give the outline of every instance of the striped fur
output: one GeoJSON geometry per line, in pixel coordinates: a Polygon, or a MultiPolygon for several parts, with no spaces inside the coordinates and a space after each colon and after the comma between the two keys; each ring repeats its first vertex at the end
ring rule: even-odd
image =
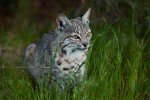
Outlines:
{"type": "Polygon", "coordinates": [[[40,43],[38,44],[31,44],[27,47],[24,61],[27,66],[29,73],[34,80],[41,84],[48,84],[48,86],[52,83],[58,84],[59,87],[63,89],[64,88],[68,88],[73,86],[80,82],[82,82],[85,70],[85,64],[87,51],[90,44],[90,40],[92,35],[91,31],[89,27],[89,19],[90,9],[82,16],[84,17],[77,17],[79,18],[69,20],[63,13],[59,14],[56,20],[57,26],[55,27],[57,28],[52,31],[44,35],[40,43]]]}

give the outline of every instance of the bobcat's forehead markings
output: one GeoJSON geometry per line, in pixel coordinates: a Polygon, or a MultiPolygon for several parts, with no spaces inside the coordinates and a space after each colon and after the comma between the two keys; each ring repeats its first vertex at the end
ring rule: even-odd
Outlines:
{"type": "Polygon", "coordinates": [[[39,45],[32,44],[28,46],[27,50],[26,48],[25,60],[29,70],[29,72],[36,81],[43,80],[48,80],[48,86],[52,84],[58,85],[59,87],[63,89],[65,88],[69,88],[69,86],[73,87],[74,86],[78,83],[82,82],[83,80],[85,69],[85,63],[87,56],[87,51],[90,44],[90,40],[92,35],[91,31],[89,27],[89,22],[90,8],[83,16],[78,18],[69,20],[64,14],[59,14],[57,18],[56,19],[56,23],[57,25],[55,30],[48,33],[44,35],[39,45]]]}
{"type": "Polygon", "coordinates": [[[88,25],[87,25],[81,21],[81,18],[79,18],[71,20],[72,23],[75,28],[74,32],[75,30],[75,33],[80,34],[84,34],[88,32],[89,30],[89,29],[88,25]]]}

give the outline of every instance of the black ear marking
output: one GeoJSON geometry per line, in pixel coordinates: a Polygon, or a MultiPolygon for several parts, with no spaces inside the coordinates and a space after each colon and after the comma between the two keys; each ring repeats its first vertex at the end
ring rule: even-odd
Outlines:
{"type": "Polygon", "coordinates": [[[61,27],[63,26],[63,22],[61,20],[59,23],[61,27]]]}
{"type": "Polygon", "coordinates": [[[64,26],[63,21],[60,20],[59,23],[60,27],[61,27],[65,28],[65,24],[64,26]]]}

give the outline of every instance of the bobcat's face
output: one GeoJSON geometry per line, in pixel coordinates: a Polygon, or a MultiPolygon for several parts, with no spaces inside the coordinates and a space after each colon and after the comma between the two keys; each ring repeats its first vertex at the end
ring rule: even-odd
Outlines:
{"type": "Polygon", "coordinates": [[[75,19],[69,20],[65,15],[61,14],[58,17],[56,21],[57,21],[57,25],[58,25],[57,27],[60,34],[59,33],[60,37],[59,40],[62,46],[63,51],[65,49],[70,49],[71,51],[78,50],[87,50],[90,44],[90,40],[92,36],[91,29],[90,31],[89,24],[89,17],[90,9],[81,17],[79,17],[75,19]]]}
{"type": "Polygon", "coordinates": [[[64,37],[63,45],[67,46],[74,50],[76,49],[79,50],[83,50],[88,49],[90,42],[90,41],[92,34],[90,29],[88,25],[82,22],[83,21],[79,18],[77,19],[71,20],[73,27],[74,31],[73,29],[72,31],[65,39],[64,37]]]}

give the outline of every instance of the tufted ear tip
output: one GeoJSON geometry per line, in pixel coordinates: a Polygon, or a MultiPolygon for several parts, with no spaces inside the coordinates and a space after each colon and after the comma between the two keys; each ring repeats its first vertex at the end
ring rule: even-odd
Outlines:
{"type": "Polygon", "coordinates": [[[82,17],[82,21],[86,22],[84,23],[89,23],[89,17],[91,12],[91,8],[90,7],[82,17]]]}

